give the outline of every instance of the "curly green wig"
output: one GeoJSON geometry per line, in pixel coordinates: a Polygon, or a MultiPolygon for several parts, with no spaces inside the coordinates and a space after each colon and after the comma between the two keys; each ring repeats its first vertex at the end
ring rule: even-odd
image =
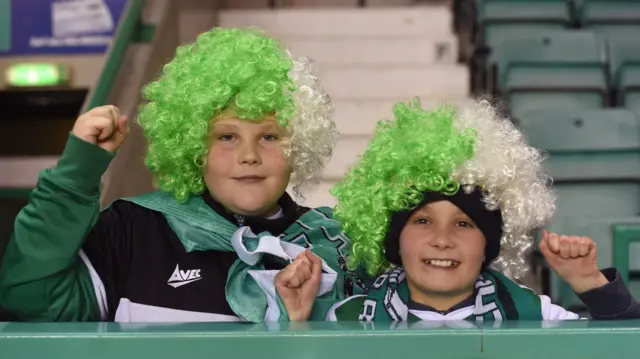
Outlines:
{"type": "Polygon", "coordinates": [[[453,169],[472,156],[475,137],[474,131],[468,130],[460,132],[453,127],[454,108],[445,107],[433,112],[426,112],[420,108],[420,102],[416,99],[408,104],[400,103],[395,105],[393,111],[396,122],[380,121],[374,137],[360,161],[331,192],[339,199],[335,211],[335,216],[343,224],[343,231],[351,237],[353,244],[350,267],[354,269],[362,262],[370,275],[374,275],[388,267],[382,249],[391,214],[397,211],[410,208],[422,200],[424,191],[428,190],[452,194],[458,192],[459,184],[449,178],[453,169]]]}
{"type": "Polygon", "coordinates": [[[284,152],[289,157],[292,153],[305,155],[305,165],[296,165],[295,158],[290,158],[294,172],[301,172],[303,179],[311,179],[321,171],[326,156],[330,156],[336,136],[335,125],[328,120],[332,109],[330,100],[310,71],[310,67],[293,60],[279,42],[267,36],[258,29],[215,28],[200,35],[194,43],[179,47],[173,60],[164,66],[160,77],[146,86],[143,91],[144,98],[149,101],[139,111],[138,120],[148,141],[148,149],[145,163],[150,169],[159,188],[182,202],[192,195],[201,193],[205,188],[203,173],[210,144],[209,137],[211,123],[219,116],[230,113],[241,119],[259,121],[274,115],[280,125],[288,129],[293,139],[307,139],[312,136],[325,143],[319,145],[314,142],[305,144],[301,150],[294,142],[284,152]],[[298,82],[306,84],[307,90],[303,98],[312,102],[316,107],[300,109],[298,82]],[[323,129],[324,133],[306,131],[298,126],[302,115],[307,121],[311,116],[316,122],[312,127],[323,129]],[[304,112],[312,112],[314,117],[304,112]]]}
{"type": "Polygon", "coordinates": [[[526,255],[533,245],[532,232],[547,223],[555,210],[555,198],[542,167],[543,153],[527,145],[522,134],[509,119],[500,116],[499,112],[485,99],[468,106],[454,107],[441,107],[433,111],[423,110],[417,100],[406,105],[399,102],[394,108],[395,122],[381,121],[374,137],[360,161],[331,192],[339,199],[334,216],[343,224],[343,230],[352,239],[353,249],[349,264],[351,268],[362,266],[373,276],[391,266],[386,260],[383,248],[390,218],[394,212],[414,208],[423,200],[425,191],[436,191],[446,194],[454,194],[461,189],[470,194],[475,188],[482,188],[483,202],[489,210],[500,210],[503,222],[499,256],[491,263],[492,267],[513,278],[521,278],[527,271],[526,255]]]}

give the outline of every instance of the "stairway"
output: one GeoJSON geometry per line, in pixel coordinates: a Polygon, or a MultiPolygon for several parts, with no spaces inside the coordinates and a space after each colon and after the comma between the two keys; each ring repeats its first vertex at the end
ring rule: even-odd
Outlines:
{"type": "Polygon", "coordinates": [[[452,30],[452,11],[445,5],[389,8],[282,9],[278,10],[224,10],[219,15],[219,25],[230,27],[258,26],[269,31],[287,45],[295,56],[310,56],[320,65],[320,76],[336,107],[335,119],[341,135],[332,159],[324,171],[322,183],[307,193],[304,204],[308,206],[335,205],[335,198],[329,194],[329,189],[339,180],[364,150],[378,120],[390,118],[392,105],[398,101],[405,101],[418,95],[426,106],[433,106],[444,101],[456,104],[469,101],[469,76],[466,66],[457,63],[458,51],[457,39],[452,30]]]}

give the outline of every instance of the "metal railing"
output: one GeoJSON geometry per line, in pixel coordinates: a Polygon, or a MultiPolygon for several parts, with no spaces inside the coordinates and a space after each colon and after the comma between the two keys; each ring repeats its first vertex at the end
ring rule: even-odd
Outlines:
{"type": "Polygon", "coordinates": [[[82,113],[95,107],[107,104],[110,95],[112,91],[117,75],[127,51],[131,44],[139,42],[147,42],[151,40],[155,29],[151,26],[143,24],[142,18],[145,5],[145,0],[129,0],[126,6],[113,37],[112,43],[107,51],[103,68],[96,85],[88,95],[83,106],[82,113]]]}

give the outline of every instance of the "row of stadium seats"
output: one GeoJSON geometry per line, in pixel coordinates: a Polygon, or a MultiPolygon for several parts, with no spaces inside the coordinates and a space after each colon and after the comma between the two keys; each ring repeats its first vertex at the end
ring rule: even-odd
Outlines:
{"type": "MultiPolygon", "coordinates": [[[[491,67],[487,90],[508,101],[512,117],[519,118],[528,110],[542,107],[565,108],[584,108],[625,107],[640,114],[640,37],[608,41],[597,34],[586,30],[546,31],[524,37],[506,38],[496,49],[496,60],[491,67]]],[[[640,35],[640,28],[635,33],[640,35]]]]}
{"type": "MultiPolygon", "coordinates": [[[[526,112],[517,123],[532,145],[547,151],[548,157],[545,161],[545,169],[553,179],[557,200],[556,214],[548,229],[560,233],[591,236],[598,244],[598,263],[599,267],[619,266],[623,272],[640,271],[640,248],[626,246],[614,235],[615,225],[630,225],[637,232],[640,228],[640,121],[634,113],[626,109],[618,108],[594,109],[566,108],[545,108],[542,102],[540,109],[526,112]]],[[[577,306],[581,303],[570,288],[555,276],[551,274],[549,291],[556,302],[568,307],[577,306]]],[[[634,293],[638,295],[638,291],[632,286],[634,293]]],[[[640,238],[636,235],[631,241],[640,238]]]]}
{"type": "MultiPolygon", "coordinates": [[[[621,270],[625,273],[640,270],[640,252],[626,242],[635,240],[640,230],[640,0],[475,0],[474,56],[471,60],[472,86],[476,94],[488,94],[507,104],[509,113],[533,146],[544,150],[549,154],[544,164],[553,181],[557,196],[557,210],[553,221],[547,228],[555,232],[590,236],[598,243],[598,265],[604,267],[622,263],[619,258],[628,259],[621,270]],[[627,225],[624,241],[614,234],[618,225],[627,225]]],[[[551,273],[549,293],[558,304],[574,308],[581,303],[569,287],[551,273]]]]}
{"type": "Polygon", "coordinates": [[[486,80],[484,76],[487,69],[496,59],[495,51],[506,38],[525,37],[544,31],[561,30],[577,28],[587,29],[613,41],[638,38],[632,34],[640,32],[640,2],[633,0],[478,0],[472,3],[474,9],[469,11],[475,14],[473,31],[475,54],[472,63],[472,70],[476,75],[473,80],[472,87],[474,91],[481,92],[486,80]]]}

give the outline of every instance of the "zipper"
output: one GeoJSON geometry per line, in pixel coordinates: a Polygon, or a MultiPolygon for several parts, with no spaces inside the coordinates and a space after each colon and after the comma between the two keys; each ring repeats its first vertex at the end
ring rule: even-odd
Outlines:
{"type": "Polygon", "coordinates": [[[234,215],[235,218],[238,223],[239,227],[242,227],[244,225],[245,217],[240,215],[234,215]]]}

